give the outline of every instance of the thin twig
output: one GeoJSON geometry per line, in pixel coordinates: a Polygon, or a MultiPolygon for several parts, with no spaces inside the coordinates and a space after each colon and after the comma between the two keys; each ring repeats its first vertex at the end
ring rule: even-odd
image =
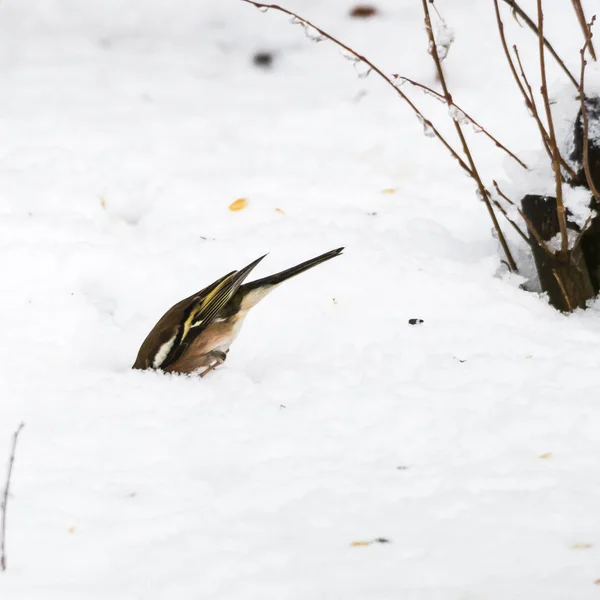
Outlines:
{"type": "Polygon", "coordinates": [[[494,179],[493,184],[498,194],[508,203],[516,209],[525,223],[528,230],[535,239],[538,245],[542,248],[545,253],[554,258],[554,254],[550,249],[548,245],[541,237],[539,233],[531,221],[518,205],[503,193],[498,184],[494,179]]]}
{"type": "Polygon", "coordinates": [[[506,210],[496,199],[492,198],[493,203],[520,236],[530,247],[533,247],[533,244],[531,240],[514,221],[511,219],[506,210]]]}
{"type": "Polygon", "coordinates": [[[586,19],[584,10],[580,0],[572,0],[572,4],[576,14],[586,42],[590,55],[595,62],[597,60],[595,51],[592,40],[592,35],[590,30],[586,19]]]}
{"type": "Polygon", "coordinates": [[[555,269],[553,269],[552,272],[560,288],[566,302],[568,309],[569,312],[573,312],[573,307],[571,303],[565,288],[561,279],[555,269]]]}
{"type": "Polygon", "coordinates": [[[579,245],[582,240],[583,236],[588,229],[589,229],[592,219],[592,215],[591,215],[587,217],[587,218],[575,241],[573,245],[572,250],[575,250],[579,245]]]}
{"type": "MultiPolygon", "coordinates": [[[[515,54],[520,71],[521,78],[518,73],[507,43],[504,30],[504,24],[501,17],[498,0],[494,0],[495,11],[497,24],[501,42],[509,67],[527,108],[537,124],[544,147],[550,159],[552,159],[552,153],[550,148],[549,135],[540,117],[531,86],[525,73],[523,67],[517,47],[513,44],[513,50],[515,54]]],[[[575,173],[561,157],[561,163],[572,179],[575,177],[575,173]]]]}
{"type": "Polygon", "coordinates": [[[600,203],[600,193],[596,187],[592,177],[589,162],[589,150],[588,146],[589,138],[589,123],[585,101],[584,87],[585,83],[585,71],[587,63],[585,59],[585,52],[591,40],[591,27],[596,19],[594,15],[589,26],[590,36],[580,51],[581,64],[579,88],[579,95],[581,107],[583,138],[583,166],[586,180],[589,188],[596,202],[600,203]]]}
{"type": "Polygon", "coordinates": [[[519,67],[520,75],[527,89],[528,107],[538,127],[542,140],[544,146],[549,158],[552,159],[552,152],[550,146],[550,140],[549,135],[542,120],[541,119],[533,91],[523,67],[518,49],[516,45],[513,45],[513,50],[519,67]]]}
{"type": "Polygon", "coordinates": [[[7,563],[6,558],[6,533],[7,509],[12,470],[15,458],[16,447],[19,435],[25,424],[21,423],[15,432],[14,431],[8,466],[7,476],[3,496],[1,507],[2,515],[0,530],[0,571],[5,571],[7,563]]]}
{"type": "MultiPolygon", "coordinates": [[[[546,150],[549,157],[552,160],[551,144],[549,134],[542,121],[538,110],[533,91],[523,67],[518,49],[516,45],[513,45],[513,50],[517,59],[521,76],[527,88],[531,103],[531,109],[533,117],[537,124],[546,150]]],[[[570,178],[573,179],[576,177],[576,173],[566,161],[559,152],[559,157],[562,168],[566,171],[570,178]]],[[[566,181],[563,176],[563,181],[566,181]]]]}
{"type": "MultiPolygon", "coordinates": [[[[539,30],[535,23],[516,2],[516,0],[505,0],[503,1],[512,8],[514,13],[518,14],[525,22],[531,30],[539,36],[539,30]]],[[[543,43],[565,73],[574,86],[577,87],[577,81],[568,69],[565,64],[547,39],[542,34],[543,43]]]]}
{"type": "Polygon", "coordinates": [[[316,26],[311,22],[295,13],[287,9],[275,4],[268,4],[257,2],[253,0],[240,0],[259,9],[267,10],[270,9],[289,15],[298,23],[306,27],[311,27],[321,36],[329,40],[339,47],[350,54],[358,61],[362,62],[369,67],[371,71],[377,75],[393,88],[398,95],[405,101],[421,121],[438,139],[458,162],[461,167],[466,171],[469,176],[473,176],[472,171],[458,153],[447,141],[435,127],[421,112],[409,98],[394,83],[394,82],[369,60],[330,34],[316,26]]]}
{"type": "Polygon", "coordinates": [[[552,152],[552,166],[555,176],[555,183],[558,221],[561,237],[561,253],[566,254],[568,250],[568,238],[566,222],[566,215],[562,195],[562,177],[560,155],[555,133],[547,85],[545,59],[545,52],[543,32],[543,19],[542,0],[537,0],[539,56],[540,64],[541,87],[540,91],[544,102],[551,148],[552,152]]]}
{"type": "MultiPolygon", "coordinates": [[[[490,200],[491,196],[484,184],[480,176],[469,147],[460,124],[457,120],[453,119],[454,126],[459,138],[473,177],[477,184],[479,192],[485,204],[508,262],[510,271],[519,271],[513,258],[504,235],[502,231],[490,200]]],[[[442,88],[444,97],[448,106],[452,106],[453,100],[448,88],[438,52],[433,32],[428,5],[431,0],[422,0],[426,31],[428,36],[430,48],[430,53],[434,61],[436,69],[442,88]]]]}
{"type": "Polygon", "coordinates": [[[526,91],[518,75],[508,47],[504,31],[504,24],[501,17],[498,0],[494,0],[496,19],[502,46],[513,77],[523,97],[528,108],[532,111],[531,104],[531,100],[526,91]]]}
{"type": "MultiPolygon", "coordinates": [[[[480,124],[469,114],[463,109],[455,103],[451,105],[461,113],[475,127],[479,130],[487,137],[498,147],[504,151],[521,166],[526,169],[529,167],[512,152],[502,144],[480,124]]],[[[408,83],[413,86],[423,90],[428,93],[445,102],[445,98],[443,95],[429,87],[421,83],[404,76],[397,75],[393,75],[394,78],[408,83]]]]}

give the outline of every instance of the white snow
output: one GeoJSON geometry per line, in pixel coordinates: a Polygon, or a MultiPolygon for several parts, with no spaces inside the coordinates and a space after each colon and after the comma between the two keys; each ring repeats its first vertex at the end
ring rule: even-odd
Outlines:
{"type": "MultiPolygon", "coordinates": [[[[8,459],[11,434],[24,421],[14,466],[6,542],[8,570],[0,575],[1,600],[320,600],[539,600],[592,599],[600,595],[600,394],[600,320],[598,305],[567,317],[554,311],[543,297],[520,289],[524,276],[506,274],[484,205],[476,198],[474,185],[438,142],[427,138],[406,104],[373,74],[362,80],[329,41],[314,45],[283,14],[261,12],[239,1],[171,0],[81,2],[74,0],[4,0],[0,5],[0,295],[4,323],[0,357],[0,468],[8,459]],[[251,312],[224,365],[203,379],[130,370],[142,340],[169,306],[268,251],[255,277],[278,271],[343,244],[346,253],[284,284],[251,312]],[[252,64],[256,51],[274,51],[271,69],[252,64]],[[227,207],[242,196],[249,205],[236,213],[227,207]],[[380,538],[390,543],[353,544],[380,538]]],[[[492,3],[458,0],[438,5],[456,39],[444,64],[454,100],[522,158],[542,158],[536,127],[516,93],[497,38],[492,3]]],[[[376,0],[381,14],[371,19],[349,19],[347,0],[281,0],[354,48],[387,73],[398,73],[437,88],[418,1],[376,0]]],[[[581,33],[570,3],[547,3],[546,32],[577,74],[581,33]]],[[[510,161],[488,139],[465,128],[486,182],[509,180],[510,161]]],[[[509,41],[518,43],[535,88],[536,40],[504,10],[509,41]]],[[[445,105],[404,86],[441,131],[452,137],[454,128],[445,105]]],[[[549,85],[559,93],[568,82],[548,57],[549,85]]],[[[523,242],[503,224],[527,271],[523,242]]],[[[560,112],[561,127],[576,116],[560,112]]],[[[522,3],[534,15],[534,1],[522,3]]]]}

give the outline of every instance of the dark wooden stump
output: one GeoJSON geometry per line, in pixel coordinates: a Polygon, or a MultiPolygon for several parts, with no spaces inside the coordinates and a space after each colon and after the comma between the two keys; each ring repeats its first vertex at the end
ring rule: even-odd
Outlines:
{"type": "MultiPolygon", "coordinates": [[[[600,191],[600,98],[589,98],[585,100],[586,111],[588,120],[588,160],[591,178],[596,188],[600,191]]],[[[578,164],[579,168],[576,179],[573,183],[579,185],[589,188],[583,167],[583,150],[584,146],[583,133],[583,122],[581,109],[580,109],[575,122],[573,132],[574,149],[569,158],[578,164]]]]}
{"type": "MultiPolygon", "coordinates": [[[[586,99],[585,103],[588,122],[588,161],[591,179],[596,189],[600,190],[600,135],[600,97],[586,99]]],[[[596,216],[592,221],[589,228],[583,236],[581,245],[592,283],[596,294],[600,291],[600,216],[596,216]]],[[[574,149],[570,157],[579,166],[575,180],[570,183],[590,189],[583,166],[584,158],[583,150],[584,148],[582,112],[579,110],[573,130],[574,149]]],[[[599,207],[596,202],[590,194],[590,207],[598,212],[599,207]]]]}
{"type": "Polygon", "coordinates": [[[591,222],[589,227],[582,237],[581,246],[588,270],[592,285],[596,294],[600,293],[600,217],[596,216],[591,222]]]}
{"type": "MultiPolygon", "coordinates": [[[[538,245],[534,237],[530,233],[530,238],[533,242],[533,254],[542,289],[548,294],[550,304],[562,312],[570,312],[577,308],[584,308],[587,301],[596,295],[591,281],[581,245],[565,255],[557,253],[551,256],[542,248],[538,245]]],[[[556,198],[548,196],[528,195],[522,199],[522,209],[542,239],[547,242],[560,232],[558,219],[556,198]]]]}

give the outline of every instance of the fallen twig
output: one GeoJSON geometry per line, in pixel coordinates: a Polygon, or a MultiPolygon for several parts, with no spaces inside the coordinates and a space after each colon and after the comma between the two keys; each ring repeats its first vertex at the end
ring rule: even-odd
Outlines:
{"type": "Polygon", "coordinates": [[[25,424],[21,423],[15,432],[14,431],[8,466],[7,476],[3,496],[1,507],[2,516],[0,528],[0,571],[5,571],[7,562],[6,559],[6,534],[7,512],[7,508],[12,471],[14,462],[17,442],[19,435],[25,424]]]}

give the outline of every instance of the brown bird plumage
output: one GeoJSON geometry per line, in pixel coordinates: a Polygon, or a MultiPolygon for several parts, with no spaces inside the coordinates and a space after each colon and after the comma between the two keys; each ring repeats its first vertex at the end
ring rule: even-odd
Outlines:
{"type": "Polygon", "coordinates": [[[264,257],[257,259],[239,271],[233,271],[195,294],[177,303],[164,314],[142,343],[132,369],[158,369],[168,372],[189,373],[205,368],[199,375],[203,376],[224,361],[230,346],[237,336],[245,317],[250,309],[282,282],[319,264],[341,254],[343,248],[338,248],[278,273],[246,284],[242,283],[264,257]]]}

